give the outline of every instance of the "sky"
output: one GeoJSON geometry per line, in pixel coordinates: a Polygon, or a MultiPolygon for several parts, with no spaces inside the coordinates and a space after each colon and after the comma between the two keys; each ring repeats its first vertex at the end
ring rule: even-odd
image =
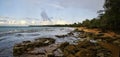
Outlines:
{"type": "Polygon", "coordinates": [[[103,8],[104,0],[0,0],[0,26],[11,25],[23,25],[21,26],[28,25],[40,25],[57,24],[70,24],[76,22],[81,22],[86,19],[91,19],[97,17],[98,15],[97,11],[102,10],[103,8]],[[43,15],[40,13],[44,12],[43,15]],[[48,19],[45,19],[46,18],[48,19]],[[49,21],[50,20],[52,21],[49,21]]]}

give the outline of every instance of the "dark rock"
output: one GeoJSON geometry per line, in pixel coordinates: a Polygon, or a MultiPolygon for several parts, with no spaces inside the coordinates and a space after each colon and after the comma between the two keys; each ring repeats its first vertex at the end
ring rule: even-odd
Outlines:
{"type": "Polygon", "coordinates": [[[14,56],[21,55],[22,55],[25,49],[22,47],[14,47],[13,50],[13,54],[14,56]]]}
{"type": "Polygon", "coordinates": [[[79,32],[84,33],[84,31],[82,30],[76,29],[72,32],[79,32]]]}
{"type": "Polygon", "coordinates": [[[70,36],[75,35],[72,33],[74,32],[71,32],[67,34],[70,36]]]}
{"type": "Polygon", "coordinates": [[[18,34],[15,36],[19,36],[17,37],[24,36],[22,34],[18,34]]]}
{"type": "Polygon", "coordinates": [[[55,43],[55,39],[49,38],[40,38],[42,39],[37,39],[34,41],[33,42],[29,41],[23,41],[22,43],[16,44],[13,48],[13,55],[17,56],[22,55],[22,54],[27,52],[35,48],[36,47],[40,47],[49,45],[53,43],[55,43]]]}
{"type": "Polygon", "coordinates": [[[23,41],[23,43],[31,43],[31,41],[27,40],[29,41],[23,41]]]}
{"type": "Polygon", "coordinates": [[[62,43],[59,47],[62,51],[68,44],[69,46],[69,43],[67,42],[62,43]]]}
{"type": "Polygon", "coordinates": [[[98,33],[97,36],[104,36],[104,33],[98,33]]]}
{"type": "Polygon", "coordinates": [[[67,35],[55,35],[56,37],[61,38],[67,37],[67,35]]]}

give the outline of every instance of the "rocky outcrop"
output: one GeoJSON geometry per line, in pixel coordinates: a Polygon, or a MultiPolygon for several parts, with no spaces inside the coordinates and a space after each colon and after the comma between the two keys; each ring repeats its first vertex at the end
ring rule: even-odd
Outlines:
{"type": "Polygon", "coordinates": [[[13,55],[16,56],[23,55],[21,54],[26,53],[31,50],[32,50],[37,47],[47,46],[54,43],[55,41],[55,39],[49,38],[37,38],[39,39],[34,39],[36,40],[32,42],[30,41],[23,41],[22,43],[16,44],[13,48],[13,55]]]}
{"type": "Polygon", "coordinates": [[[82,42],[80,42],[76,45],[65,43],[64,43],[60,45],[60,49],[62,50],[65,57],[111,57],[112,55],[110,50],[109,52],[109,50],[104,48],[98,44],[96,43],[92,43],[86,40],[82,42]],[[64,47],[63,48],[63,46],[64,46],[64,47]]]}

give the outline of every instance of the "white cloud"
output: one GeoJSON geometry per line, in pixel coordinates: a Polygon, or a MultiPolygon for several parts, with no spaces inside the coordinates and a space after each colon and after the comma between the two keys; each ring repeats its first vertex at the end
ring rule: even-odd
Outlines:
{"type": "Polygon", "coordinates": [[[60,24],[61,25],[66,24],[70,24],[70,23],[64,20],[59,20],[58,18],[58,20],[46,21],[42,21],[41,20],[40,25],[51,25],[60,24]]]}
{"type": "Polygon", "coordinates": [[[28,23],[24,20],[20,20],[20,24],[22,25],[26,25],[28,23]]]}
{"type": "Polygon", "coordinates": [[[64,9],[64,7],[58,4],[48,4],[48,5],[58,9],[64,9]]]}
{"type": "Polygon", "coordinates": [[[70,23],[66,21],[61,19],[57,19],[49,21],[38,20],[34,19],[36,20],[30,18],[30,20],[26,19],[15,19],[14,17],[14,19],[10,17],[8,18],[4,17],[6,18],[2,17],[2,19],[0,16],[0,20],[4,19],[5,21],[6,22],[1,21],[0,24],[1,25],[6,25],[4,26],[9,25],[19,26],[18,25],[20,26],[31,25],[48,25],[61,24],[68,24],[70,23]]]}
{"type": "Polygon", "coordinates": [[[4,22],[0,22],[0,24],[4,24],[4,22]]]}
{"type": "Polygon", "coordinates": [[[56,20],[52,22],[55,24],[68,24],[70,23],[64,20],[56,20]]]}

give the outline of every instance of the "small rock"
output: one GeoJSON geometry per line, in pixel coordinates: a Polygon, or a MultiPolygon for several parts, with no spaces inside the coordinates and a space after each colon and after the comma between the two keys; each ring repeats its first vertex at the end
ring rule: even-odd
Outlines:
{"type": "Polygon", "coordinates": [[[45,56],[50,57],[55,57],[53,53],[49,53],[45,56]]]}
{"type": "Polygon", "coordinates": [[[97,56],[100,57],[105,57],[104,54],[105,53],[98,53],[97,56]]]}

